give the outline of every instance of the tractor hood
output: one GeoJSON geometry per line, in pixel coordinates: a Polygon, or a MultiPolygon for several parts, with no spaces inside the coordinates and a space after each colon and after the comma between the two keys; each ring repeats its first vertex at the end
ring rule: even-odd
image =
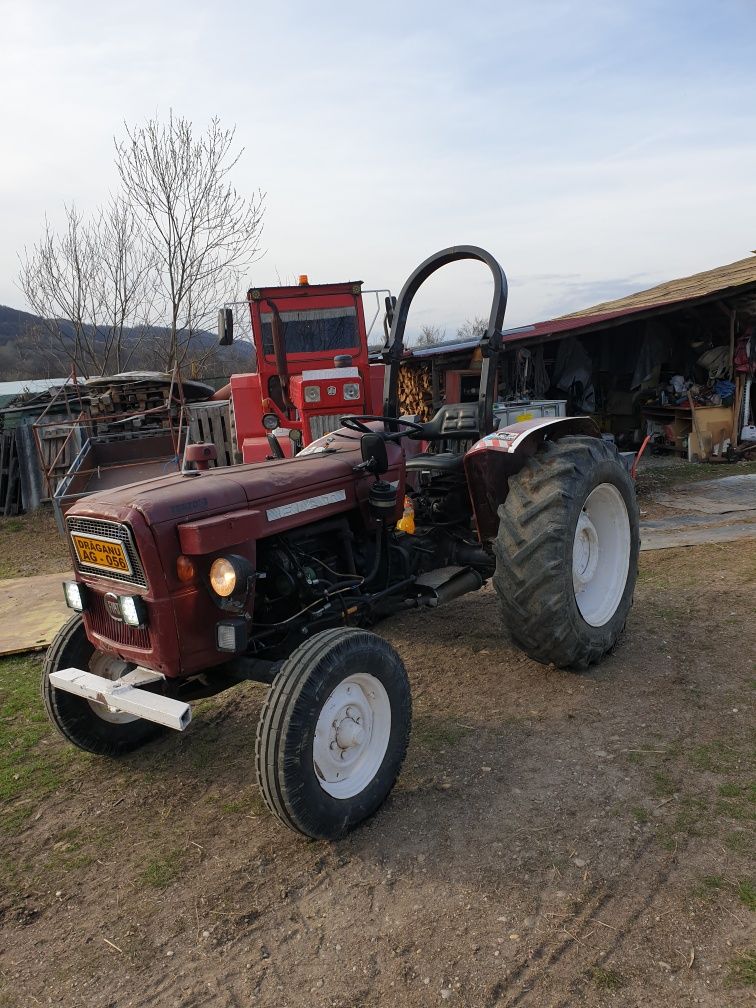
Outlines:
{"type": "Polygon", "coordinates": [[[169,522],[180,523],[190,519],[256,506],[262,506],[284,498],[307,494],[313,489],[338,483],[341,487],[354,480],[353,466],[359,459],[359,447],[354,450],[340,451],[336,454],[314,455],[234,467],[213,469],[191,475],[175,474],[93,494],[75,504],[67,514],[95,517],[125,517],[126,512],[134,510],[140,513],[148,524],[153,526],[169,522]]]}

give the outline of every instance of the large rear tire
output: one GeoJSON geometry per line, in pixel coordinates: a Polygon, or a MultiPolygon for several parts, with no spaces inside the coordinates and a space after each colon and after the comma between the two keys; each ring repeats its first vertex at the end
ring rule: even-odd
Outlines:
{"type": "Polygon", "coordinates": [[[275,678],[261,713],[256,740],[256,766],[259,785],[269,810],[290,828],[312,838],[334,840],[344,835],[379,809],[393,787],[406,754],[411,724],[411,695],[405,668],[396,651],[382,638],[361,630],[339,628],[318,633],[295,649],[275,678]]]}
{"type": "Polygon", "coordinates": [[[612,445],[599,438],[570,436],[544,445],[509,482],[509,494],[499,509],[499,531],[494,545],[496,557],[495,587],[501,602],[506,628],[513,642],[535,660],[581,671],[602,659],[616,644],[630,611],[637,574],[639,543],[639,518],[633,483],[612,445]]]}
{"type": "Polygon", "coordinates": [[[117,757],[132,751],[161,736],[168,730],[163,726],[132,715],[114,711],[103,704],[94,702],[53,687],[49,679],[49,673],[72,667],[90,671],[115,680],[134,667],[118,659],[96,651],[88,639],[81,615],[73,615],[57,634],[46,653],[41,686],[42,697],[49,720],[64,738],[79,748],[98,755],[117,757]]]}

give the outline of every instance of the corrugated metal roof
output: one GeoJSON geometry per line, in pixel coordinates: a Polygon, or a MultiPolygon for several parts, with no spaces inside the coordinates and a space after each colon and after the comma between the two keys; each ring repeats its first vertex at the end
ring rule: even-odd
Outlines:
{"type": "Polygon", "coordinates": [[[752,255],[744,259],[719,267],[663,283],[643,291],[562,316],[562,318],[574,318],[601,313],[629,309],[645,309],[720,293],[733,288],[756,284],[756,255],[752,255]]]}
{"type": "Polygon", "coordinates": [[[68,378],[56,378],[52,379],[27,379],[15,381],[4,382],[0,382],[0,396],[11,396],[19,395],[27,391],[33,393],[42,392],[54,387],[66,384],[68,378]]]}
{"type": "Polygon", "coordinates": [[[505,331],[504,336],[506,343],[535,339],[596,326],[602,328],[619,319],[625,320],[634,315],[679,305],[689,301],[741,293],[744,288],[756,287],[756,254],[747,258],[713,269],[663,283],[649,289],[611,301],[604,302],[579,311],[528,326],[505,331]]]}
{"type": "Polygon", "coordinates": [[[629,307],[621,310],[594,313],[588,309],[584,315],[562,317],[511,330],[506,330],[503,334],[505,343],[512,343],[587,328],[591,326],[602,326],[615,320],[636,314],[640,311],[649,309],[633,308],[629,307]]]}
{"type": "Polygon", "coordinates": [[[473,350],[480,345],[480,339],[476,339],[452,342],[444,342],[420,349],[416,348],[410,348],[412,358],[418,358],[462,352],[466,350],[473,350]]]}

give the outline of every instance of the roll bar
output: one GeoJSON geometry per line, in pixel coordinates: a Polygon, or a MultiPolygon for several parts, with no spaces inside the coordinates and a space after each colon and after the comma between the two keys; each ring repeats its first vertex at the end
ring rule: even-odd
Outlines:
{"type": "Polygon", "coordinates": [[[483,359],[478,406],[479,428],[484,434],[493,430],[493,405],[496,392],[496,376],[499,353],[502,347],[502,335],[501,328],[506,308],[508,287],[505,273],[496,259],[481,247],[461,245],[444,249],[427,258],[408,278],[400,293],[394,310],[388,344],[383,355],[385,366],[383,415],[389,428],[391,420],[399,416],[398,389],[398,375],[404,348],[403,341],[410,305],[420,286],[436,271],[453,262],[461,260],[477,260],[488,266],[493,276],[494,290],[488,325],[480,344],[483,359]]]}

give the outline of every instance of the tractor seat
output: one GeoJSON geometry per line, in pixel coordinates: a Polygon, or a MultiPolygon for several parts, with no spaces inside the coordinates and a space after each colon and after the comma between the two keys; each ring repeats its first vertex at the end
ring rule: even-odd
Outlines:
{"type": "Polygon", "coordinates": [[[478,440],[480,436],[478,417],[478,403],[469,403],[442,406],[432,419],[422,425],[422,431],[413,431],[407,436],[413,440],[440,441],[467,440],[478,440]]]}
{"type": "Polygon", "coordinates": [[[464,453],[442,452],[440,453],[424,453],[408,458],[406,462],[406,470],[411,471],[431,471],[449,475],[463,472],[464,453]]]}

